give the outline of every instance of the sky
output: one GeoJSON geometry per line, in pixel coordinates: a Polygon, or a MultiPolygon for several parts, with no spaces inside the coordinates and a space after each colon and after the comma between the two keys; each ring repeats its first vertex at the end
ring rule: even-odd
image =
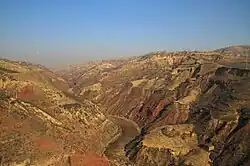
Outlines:
{"type": "Polygon", "coordinates": [[[0,57],[18,60],[23,60],[42,64],[46,66],[51,66],[71,64],[78,64],[93,60],[108,59],[119,59],[117,58],[139,55],[158,50],[177,51],[185,49],[208,50],[234,45],[250,44],[250,0],[78,0],[0,0],[0,57]]]}

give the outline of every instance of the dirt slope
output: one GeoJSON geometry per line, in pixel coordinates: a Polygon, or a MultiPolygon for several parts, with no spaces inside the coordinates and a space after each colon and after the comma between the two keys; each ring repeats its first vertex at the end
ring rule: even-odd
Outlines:
{"type": "Polygon", "coordinates": [[[68,83],[50,71],[42,67],[22,62],[15,62],[3,59],[0,59],[0,122],[1,126],[0,130],[0,161],[1,165],[40,165],[44,166],[49,165],[88,165],[88,162],[97,163],[106,163],[107,166],[109,162],[103,154],[106,146],[120,135],[120,128],[104,116],[100,108],[91,102],[86,100],[79,101],[64,90],[68,89],[68,83]]]}
{"type": "Polygon", "coordinates": [[[250,97],[250,72],[246,64],[245,54],[239,51],[240,56],[231,55],[224,51],[211,51],[207,52],[155,52],[142,56],[135,57],[125,60],[118,60],[94,62],[83,65],[72,66],[67,69],[54,73],[44,67],[23,62],[15,62],[0,58],[0,165],[20,165],[24,166],[33,165],[55,165],[70,166],[91,165],[95,166],[106,165],[164,166],[169,165],[192,165],[196,166],[203,165],[249,165],[250,134],[250,97]]]}
{"type": "MultiPolygon", "coordinates": [[[[92,66],[89,64],[90,71],[84,70],[84,74],[76,71],[77,78],[71,88],[72,92],[77,92],[77,96],[81,98],[90,100],[103,108],[104,114],[109,115],[118,116],[132,120],[140,127],[141,133],[125,146],[126,155],[130,161],[137,165],[228,165],[247,165],[250,146],[249,139],[249,106],[248,97],[250,92],[248,87],[249,83],[249,70],[245,69],[245,58],[234,56],[221,52],[178,52],[174,53],[158,52],[125,60],[118,64],[114,65],[113,62],[106,61],[104,66],[109,66],[109,70],[102,67],[104,62],[101,62],[92,66]],[[97,78],[90,80],[86,78],[97,78]],[[241,135],[245,132],[244,136],[241,135]]],[[[64,74],[63,77],[69,80],[76,78],[71,75],[64,74]]],[[[77,70],[81,72],[81,67],[77,70]]]]}

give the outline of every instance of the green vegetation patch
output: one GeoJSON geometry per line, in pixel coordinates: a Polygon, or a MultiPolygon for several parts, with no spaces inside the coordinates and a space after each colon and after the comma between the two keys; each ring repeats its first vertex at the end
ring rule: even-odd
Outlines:
{"type": "Polygon", "coordinates": [[[9,95],[2,89],[0,89],[0,100],[3,100],[9,98],[9,95]]]}

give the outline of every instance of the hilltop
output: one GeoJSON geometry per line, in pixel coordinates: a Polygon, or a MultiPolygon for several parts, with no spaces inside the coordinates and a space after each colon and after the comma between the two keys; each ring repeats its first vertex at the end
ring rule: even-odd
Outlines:
{"type": "Polygon", "coordinates": [[[75,97],[67,93],[68,85],[65,80],[43,67],[24,62],[15,62],[4,59],[0,59],[0,102],[1,134],[0,141],[1,145],[0,152],[1,165],[70,165],[76,165],[80,163],[97,162],[109,162],[103,155],[106,145],[120,134],[120,128],[105,117],[99,107],[89,101],[85,100],[80,101],[75,97]]]}
{"type": "Polygon", "coordinates": [[[81,65],[72,65],[62,70],[53,72],[40,65],[36,65],[25,62],[17,62],[4,59],[0,59],[0,114],[1,118],[0,161],[1,165],[60,165],[65,166],[96,165],[125,166],[130,165],[141,166],[192,165],[196,166],[205,165],[249,165],[250,145],[250,112],[250,73],[245,56],[247,52],[247,47],[239,47],[233,54],[228,53],[236,47],[225,48],[213,51],[201,52],[190,52],[186,51],[178,52],[154,52],[144,55],[121,60],[107,60],[92,62],[81,65]]]}
{"type": "MultiPolygon", "coordinates": [[[[63,73],[61,76],[70,82],[70,91],[82,99],[87,99],[100,106],[106,115],[117,116],[131,120],[139,126],[141,133],[125,146],[125,154],[117,156],[116,155],[110,156],[110,159],[124,161],[128,159],[136,165],[208,165],[209,162],[213,165],[228,165],[246,164],[249,162],[246,155],[249,155],[250,143],[246,140],[249,140],[249,102],[248,102],[250,71],[246,69],[246,62],[243,56],[238,56],[230,55],[224,52],[217,51],[199,52],[155,52],[121,61],[102,61],[74,67],[63,73]]],[[[116,148],[112,147],[114,152],[118,152],[116,148]]]]}
{"type": "Polygon", "coordinates": [[[215,52],[219,52],[220,53],[229,55],[234,56],[243,56],[241,57],[249,56],[250,54],[250,45],[240,45],[238,46],[231,46],[215,50],[215,52]]]}

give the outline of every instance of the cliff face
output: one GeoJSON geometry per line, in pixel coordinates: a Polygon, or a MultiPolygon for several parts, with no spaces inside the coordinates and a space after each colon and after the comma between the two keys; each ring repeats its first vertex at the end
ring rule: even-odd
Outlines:
{"type": "MultiPolygon", "coordinates": [[[[104,114],[122,117],[132,120],[139,126],[141,133],[137,136],[125,146],[126,157],[136,165],[237,165],[248,165],[250,144],[249,141],[249,80],[250,72],[242,66],[245,61],[239,57],[230,56],[215,52],[193,52],[163,53],[159,52],[148,55],[134,58],[124,61],[118,65],[109,70],[101,69],[95,66],[88,72],[83,75],[79,74],[77,80],[72,88],[72,92],[77,89],[78,95],[81,99],[87,99],[99,105],[103,110],[104,114]],[[90,81],[83,79],[85,75],[101,77],[95,81],[90,81]],[[91,72],[94,70],[99,72],[91,72]]],[[[64,79],[71,79],[73,76],[64,75],[64,79]]],[[[112,63],[105,62],[107,66],[111,66],[112,63]]],[[[100,62],[101,67],[103,62],[100,62]]]]}
{"type": "Polygon", "coordinates": [[[250,104],[249,100],[250,88],[250,73],[245,64],[245,58],[225,54],[218,52],[178,52],[174,53],[158,52],[125,60],[95,62],[80,66],[73,66],[68,69],[54,73],[44,67],[22,62],[16,62],[0,59],[0,154],[0,165],[68,165],[72,166],[85,165],[137,165],[141,166],[190,165],[198,166],[203,165],[249,165],[250,134],[250,104]]]}
{"type": "MultiPolygon", "coordinates": [[[[90,68],[88,63],[85,67],[82,67],[85,72],[82,75],[73,68],[70,73],[74,71],[77,76],[77,79],[70,74],[69,75],[63,75],[65,79],[71,80],[75,79],[75,85],[70,89],[82,99],[88,99],[104,108],[104,112],[109,115],[121,116],[135,121],[141,127],[146,123],[155,118],[164,105],[171,103],[181,97],[182,93],[189,92],[186,88],[190,89],[197,75],[204,74],[214,71],[221,65],[213,62],[220,59],[221,55],[214,53],[193,53],[181,52],[179,53],[156,53],[145,56],[135,58],[119,63],[115,66],[113,62],[107,63],[109,62],[100,62],[99,65],[93,65],[90,71],[85,70],[85,68],[90,68]],[[86,79],[86,75],[91,78],[95,76],[100,78],[94,81],[90,81],[86,79]],[[102,66],[114,66],[110,69],[102,68],[102,66]]],[[[199,92],[199,90],[193,89],[191,98],[195,99],[199,92]]]]}
{"type": "MultiPolygon", "coordinates": [[[[247,165],[250,146],[249,137],[249,90],[249,77],[250,71],[223,67],[219,67],[215,72],[205,76],[198,76],[201,78],[193,82],[190,89],[186,88],[183,93],[188,95],[181,95],[175,98],[179,99],[161,110],[161,115],[147,124],[140,136],[129,143],[126,147],[127,156],[132,160],[139,165],[150,165],[150,163],[161,163],[156,159],[164,153],[167,159],[171,156],[169,161],[173,162],[175,166],[183,163],[187,165],[208,165],[208,163],[215,165],[247,165]],[[154,151],[153,157],[148,153],[144,153],[150,149],[154,151]],[[194,82],[200,82],[199,84],[194,82]],[[199,93],[197,92],[199,88],[199,93]]],[[[180,85],[177,89],[181,87],[180,85]]]]}
{"type": "Polygon", "coordinates": [[[108,163],[108,160],[103,156],[103,152],[108,144],[114,140],[119,136],[121,132],[119,127],[105,117],[102,113],[101,109],[90,101],[84,100],[80,101],[75,97],[64,91],[68,89],[68,83],[50,71],[42,67],[22,62],[16,62],[0,59],[0,122],[1,126],[0,130],[0,165],[78,165],[85,162],[99,162],[100,159],[108,163]],[[88,159],[81,162],[84,157],[88,159]]]}

